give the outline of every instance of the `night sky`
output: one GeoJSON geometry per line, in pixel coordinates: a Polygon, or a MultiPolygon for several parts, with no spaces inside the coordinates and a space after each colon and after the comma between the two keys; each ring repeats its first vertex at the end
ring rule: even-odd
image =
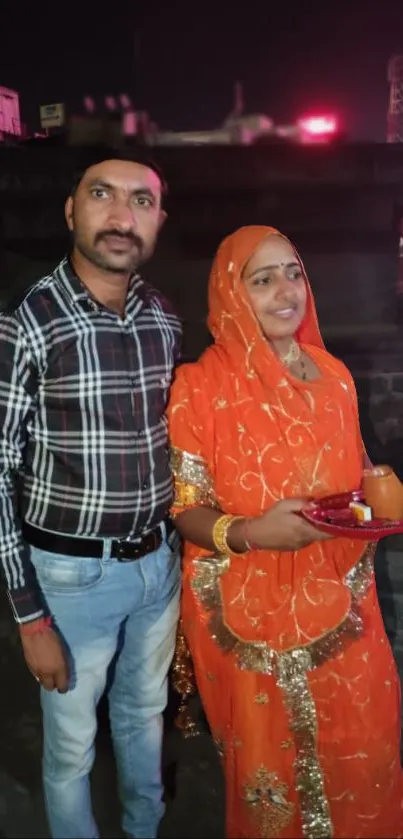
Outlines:
{"type": "Polygon", "coordinates": [[[4,0],[1,5],[0,84],[20,91],[23,121],[38,121],[38,105],[64,101],[70,113],[79,112],[83,96],[90,95],[101,102],[103,95],[127,92],[138,108],[147,109],[152,119],[165,129],[208,128],[218,127],[231,108],[233,83],[238,79],[244,82],[246,111],[266,113],[277,122],[290,123],[306,112],[325,110],[337,113],[348,135],[355,139],[384,140],[388,97],[387,64],[389,56],[403,51],[403,0],[242,0],[207,2],[164,0],[100,1],[86,0],[66,2],[23,2],[4,0]]]}

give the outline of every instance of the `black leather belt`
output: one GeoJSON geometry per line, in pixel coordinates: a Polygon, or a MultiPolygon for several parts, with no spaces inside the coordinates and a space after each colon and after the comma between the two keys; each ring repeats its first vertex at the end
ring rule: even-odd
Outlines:
{"type": "MultiPolygon", "coordinates": [[[[104,554],[104,540],[93,538],[72,537],[43,530],[25,522],[22,526],[23,539],[29,544],[39,549],[53,553],[72,556],[102,558],[104,554]]],[[[142,536],[137,540],[112,540],[110,556],[121,562],[129,562],[137,560],[159,548],[162,542],[163,536],[160,525],[152,531],[142,536]]],[[[167,526],[168,530],[172,528],[169,522],[167,526]]]]}

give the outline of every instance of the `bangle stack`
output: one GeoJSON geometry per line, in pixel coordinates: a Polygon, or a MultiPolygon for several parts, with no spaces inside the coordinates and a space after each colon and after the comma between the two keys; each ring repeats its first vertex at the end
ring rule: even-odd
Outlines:
{"type": "Polygon", "coordinates": [[[219,555],[226,555],[231,554],[237,556],[242,556],[246,551],[250,552],[260,550],[260,546],[256,545],[251,538],[249,530],[250,519],[244,517],[225,514],[217,519],[213,527],[212,538],[216,550],[219,555]],[[238,552],[233,551],[228,544],[228,530],[235,521],[243,521],[242,535],[245,545],[245,550],[238,552]]]}
{"type": "Polygon", "coordinates": [[[239,553],[232,550],[228,544],[227,538],[229,529],[234,522],[243,520],[244,517],[225,514],[219,517],[214,524],[212,534],[212,539],[217,552],[220,555],[226,555],[230,554],[237,555],[242,555],[244,552],[239,553]]]}

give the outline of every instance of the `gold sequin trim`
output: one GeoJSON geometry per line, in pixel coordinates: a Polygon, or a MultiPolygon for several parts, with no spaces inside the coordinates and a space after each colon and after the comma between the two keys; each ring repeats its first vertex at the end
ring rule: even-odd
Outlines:
{"type": "Polygon", "coordinates": [[[171,448],[171,467],[174,475],[175,491],[174,506],[183,507],[199,505],[202,506],[214,506],[216,505],[212,482],[206,462],[202,457],[197,456],[176,448],[171,448]]]}
{"type": "Polygon", "coordinates": [[[294,732],[296,756],[294,763],[296,778],[296,789],[299,794],[302,827],[304,836],[310,839],[321,839],[334,835],[329,805],[326,794],[323,775],[317,751],[317,719],[315,706],[309,686],[307,673],[310,668],[309,655],[306,650],[306,659],[300,650],[279,656],[277,683],[283,694],[288,715],[290,731],[294,732]]]}
{"type": "Polygon", "coordinates": [[[287,750],[293,747],[294,746],[294,742],[292,739],[288,739],[282,741],[280,746],[282,750],[287,750]]]}
{"type": "Polygon", "coordinates": [[[244,800],[250,809],[255,827],[259,832],[259,836],[263,838],[270,837],[278,837],[279,833],[290,823],[294,815],[295,805],[287,799],[288,787],[285,783],[280,782],[276,774],[269,771],[263,766],[258,769],[256,774],[244,788],[244,800]]]}
{"type": "Polygon", "coordinates": [[[190,484],[186,484],[179,481],[175,481],[175,495],[174,504],[183,507],[194,506],[201,503],[203,499],[203,495],[200,491],[198,487],[190,484]]]}
{"type": "Polygon", "coordinates": [[[230,562],[229,557],[200,558],[194,561],[196,574],[191,585],[195,594],[208,613],[210,633],[222,651],[234,654],[239,668],[274,676],[282,692],[288,716],[290,729],[294,733],[296,753],[295,766],[297,788],[299,792],[303,836],[309,839],[319,839],[332,836],[332,826],[329,807],[325,791],[322,772],[317,752],[317,726],[316,711],[309,685],[307,673],[346,649],[363,633],[363,623],[359,604],[373,581],[373,565],[375,546],[370,546],[355,566],[345,577],[345,582],[352,594],[349,612],[338,627],[304,647],[299,647],[279,653],[263,642],[247,642],[237,637],[225,623],[219,581],[221,575],[227,572],[230,562]]]}
{"type": "Polygon", "coordinates": [[[196,683],[192,660],[185,636],[183,630],[182,622],[180,619],[177,631],[176,645],[172,667],[172,681],[174,689],[180,694],[181,700],[177,715],[176,724],[178,728],[182,731],[185,737],[190,737],[199,733],[198,728],[189,711],[188,706],[188,699],[196,693],[196,683]]]}
{"type": "MultiPolygon", "coordinates": [[[[210,633],[223,652],[231,652],[236,656],[239,668],[272,675],[276,671],[279,656],[289,654],[291,650],[280,654],[264,642],[252,642],[244,641],[236,636],[225,623],[219,583],[219,578],[230,569],[230,556],[216,556],[194,559],[195,575],[191,584],[194,593],[208,613],[210,633]]],[[[373,579],[373,564],[375,549],[371,546],[345,578],[345,583],[351,589],[352,598],[349,613],[338,627],[304,647],[298,647],[293,650],[296,654],[308,652],[311,670],[341,652],[362,634],[362,620],[358,604],[368,589],[373,579]]]]}
{"type": "Polygon", "coordinates": [[[269,697],[267,693],[262,692],[257,694],[256,695],[254,701],[256,704],[261,705],[268,704],[269,702],[269,697]]]}

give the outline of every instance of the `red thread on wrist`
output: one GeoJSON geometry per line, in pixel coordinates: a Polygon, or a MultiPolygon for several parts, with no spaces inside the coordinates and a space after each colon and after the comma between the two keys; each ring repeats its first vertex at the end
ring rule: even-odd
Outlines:
{"type": "Polygon", "coordinates": [[[20,633],[26,636],[31,636],[35,634],[46,630],[51,627],[52,620],[51,617],[42,617],[34,621],[19,625],[20,633]]]}

